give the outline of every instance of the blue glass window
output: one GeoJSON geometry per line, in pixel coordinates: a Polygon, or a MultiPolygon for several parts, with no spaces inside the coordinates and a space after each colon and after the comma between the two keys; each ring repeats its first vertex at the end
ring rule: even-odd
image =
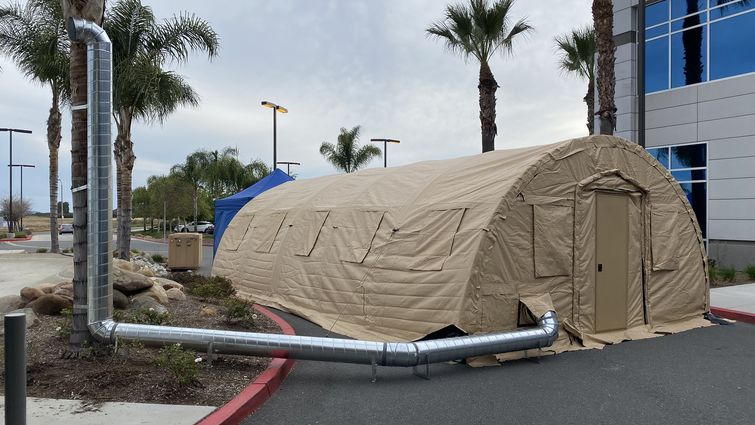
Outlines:
{"type": "Polygon", "coordinates": [[[707,183],[679,183],[686,195],[688,200],[696,214],[698,222],[702,232],[703,238],[706,238],[706,223],[707,213],[706,209],[707,197],[707,183]]]}
{"type": "Polygon", "coordinates": [[[651,4],[646,6],[645,19],[646,27],[650,27],[661,23],[669,20],[668,9],[668,0],[664,0],[659,2],[651,4]]]}
{"type": "Polygon", "coordinates": [[[693,145],[675,146],[671,148],[671,169],[687,168],[706,167],[706,144],[695,144],[693,145]]]}
{"type": "Polygon", "coordinates": [[[674,178],[678,181],[706,180],[707,175],[706,170],[702,169],[703,170],[692,170],[672,171],[671,173],[674,178]]]}
{"type": "Polygon", "coordinates": [[[667,34],[668,32],[668,24],[662,24],[664,25],[657,26],[646,30],[646,39],[650,39],[658,36],[667,34]]]}
{"type": "Polygon", "coordinates": [[[711,79],[723,78],[755,71],[755,13],[747,13],[738,16],[711,23],[710,27],[711,49],[710,67],[711,79]]]}
{"type": "Polygon", "coordinates": [[[645,89],[646,93],[668,89],[668,37],[662,38],[646,42],[645,57],[645,89]]]}
{"type": "Polygon", "coordinates": [[[668,148],[647,148],[647,152],[658,160],[665,168],[669,169],[669,157],[668,148]]]}
{"type": "Polygon", "coordinates": [[[672,0],[671,7],[671,19],[673,19],[705,10],[707,6],[707,0],[672,0]]]}
{"type": "Polygon", "coordinates": [[[706,22],[707,18],[707,13],[703,12],[695,15],[688,16],[684,18],[672,21],[671,26],[671,31],[677,31],[683,29],[690,28],[701,24],[706,22]]]}
{"type": "Polygon", "coordinates": [[[707,81],[707,72],[705,67],[707,63],[706,26],[701,26],[671,35],[671,87],[673,88],[707,81]]]}
{"type": "MultiPolygon", "coordinates": [[[[726,4],[721,7],[716,8],[711,10],[711,19],[717,19],[723,17],[729,16],[750,9],[755,8],[755,3],[751,0],[740,0],[735,3],[730,1],[726,4]]],[[[713,0],[711,6],[715,6],[716,0],[713,0]]],[[[720,4],[724,2],[719,1],[720,4]]]]}

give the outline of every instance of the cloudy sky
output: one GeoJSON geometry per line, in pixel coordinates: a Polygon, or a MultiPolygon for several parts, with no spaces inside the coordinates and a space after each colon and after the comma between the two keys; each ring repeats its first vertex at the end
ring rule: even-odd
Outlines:
{"type": "MultiPolygon", "coordinates": [[[[177,68],[201,95],[201,106],[176,112],[163,125],[136,123],[132,134],[137,158],[134,173],[134,186],[144,185],[149,175],[163,174],[194,150],[237,147],[244,162],[257,158],[272,163],[272,110],[260,107],[260,100],[269,100],[287,107],[291,112],[278,118],[278,161],[301,161],[295,172],[303,179],[336,172],[317,152],[322,141],[335,141],[340,128],[362,125],[362,143],[377,137],[399,138],[402,144],[389,146],[389,166],[479,153],[481,149],[477,85],[478,65],[445,51],[442,44],[426,37],[424,29],[443,15],[445,0],[228,0],[221,2],[186,0],[179,2],[142,0],[151,5],[159,19],[187,10],[209,21],[222,38],[220,56],[210,62],[203,55],[195,55],[190,62],[177,68]]],[[[519,0],[512,13],[515,18],[526,17],[536,30],[528,38],[517,40],[513,57],[496,57],[490,66],[500,86],[498,93],[496,149],[502,149],[547,143],[585,134],[584,82],[558,71],[552,37],[591,21],[590,2],[583,0],[519,0]]],[[[35,134],[14,136],[13,162],[38,165],[24,172],[24,194],[38,211],[47,211],[48,154],[44,129],[50,101],[49,90],[25,80],[7,60],[0,58],[0,127],[30,128],[35,134]]],[[[70,199],[70,115],[66,110],[60,159],[65,201],[70,199]]],[[[0,197],[8,196],[8,133],[0,133],[0,197]]],[[[19,178],[14,174],[14,195],[19,192],[19,178]]],[[[382,160],[374,160],[370,167],[382,166],[382,160]]]]}

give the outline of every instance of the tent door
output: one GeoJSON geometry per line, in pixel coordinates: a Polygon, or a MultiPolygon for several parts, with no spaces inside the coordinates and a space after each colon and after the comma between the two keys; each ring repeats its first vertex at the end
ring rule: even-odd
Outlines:
{"type": "Polygon", "coordinates": [[[629,225],[628,198],[627,194],[597,191],[596,196],[596,240],[595,244],[596,254],[595,287],[595,331],[600,332],[623,329],[627,328],[627,298],[629,279],[628,275],[629,225]]]}

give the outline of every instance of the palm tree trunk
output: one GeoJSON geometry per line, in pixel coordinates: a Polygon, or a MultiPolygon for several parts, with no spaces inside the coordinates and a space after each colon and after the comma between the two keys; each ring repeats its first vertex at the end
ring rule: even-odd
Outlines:
{"type": "Polygon", "coordinates": [[[495,138],[497,134],[496,119],[496,99],[495,95],[498,85],[487,63],[483,62],[480,66],[479,83],[478,87],[479,91],[480,118],[482,138],[482,153],[495,150],[495,138]]]}
{"type": "Polygon", "coordinates": [[[587,126],[589,134],[592,135],[594,134],[594,128],[595,106],[594,97],[595,83],[594,79],[589,79],[588,86],[588,90],[584,99],[584,100],[587,105],[587,126]]]}
{"type": "Polygon", "coordinates": [[[118,123],[118,132],[114,146],[114,153],[116,166],[117,184],[117,203],[118,207],[117,212],[117,254],[120,259],[128,260],[130,255],[130,245],[132,214],[132,174],[135,158],[133,151],[133,143],[131,140],[131,117],[126,111],[120,111],[118,123]]]}
{"type": "MultiPolygon", "coordinates": [[[[87,190],[74,190],[72,194],[74,238],[73,248],[74,258],[74,275],[73,279],[74,299],[74,306],[85,306],[87,302],[87,190]]],[[[85,109],[71,110],[72,118],[71,154],[72,158],[71,170],[72,188],[78,188],[85,187],[87,183],[87,113],[85,109]]],[[[87,59],[86,45],[82,43],[71,43],[70,67],[71,81],[71,106],[77,106],[87,103],[87,59]]],[[[83,344],[90,339],[87,314],[86,308],[78,308],[74,307],[72,331],[69,342],[69,348],[72,355],[80,352],[83,344]]]]}
{"type": "MultiPolygon", "coordinates": [[[[58,196],[58,190],[63,190],[58,185],[58,155],[61,138],[61,123],[62,119],[59,106],[60,102],[60,91],[54,84],[52,87],[52,103],[47,122],[47,138],[49,153],[49,191],[50,211],[49,215],[50,229],[50,252],[55,253],[59,253],[58,225],[57,220],[58,214],[57,210],[58,196]]],[[[61,212],[63,207],[61,203],[61,212]]]]}
{"type": "Polygon", "coordinates": [[[613,7],[612,0],[593,0],[592,9],[596,39],[597,67],[597,86],[600,108],[596,113],[600,118],[600,134],[612,135],[615,128],[616,118],[616,110],[614,97],[615,93],[615,44],[613,40],[613,7]]]}

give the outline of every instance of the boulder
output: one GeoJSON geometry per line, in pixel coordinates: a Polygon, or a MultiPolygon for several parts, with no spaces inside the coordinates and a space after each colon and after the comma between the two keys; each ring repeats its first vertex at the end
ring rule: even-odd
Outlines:
{"type": "Polygon", "coordinates": [[[138,269],[138,273],[148,277],[155,277],[155,275],[154,271],[149,268],[145,267],[138,269]]]}
{"type": "Polygon", "coordinates": [[[25,307],[27,303],[23,300],[21,296],[17,295],[9,295],[0,297],[0,314],[5,314],[12,311],[25,307]]]}
{"type": "Polygon", "coordinates": [[[216,308],[207,306],[201,308],[200,312],[200,316],[207,317],[213,317],[217,316],[218,312],[216,308]]]}
{"type": "Polygon", "coordinates": [[[23,300],[28,303],[35,300],[46,293],[41,290],[42,289],[29,287],[25,287],[20,290],[20,295],[23,300]]]}
{"type": "Polygon", "coordinates": [[[152,279],[155,283],[163,287],[166,291],[170,289],[176,288],[182,291],[184,290],[184,286],[181,284],[172,280],[164,278],[157,277],[152,279]]]}
{"type": "Polygon", "coordinates": [[[171,289],[167,289],[166,293],[169,300],[173,300],[182,301],[186,300],[186,296],[180,289],[176,288],[169,288],[171,289]]]}
{"type": "Polygon", "coordinates": [[[53,289],[53,294],[58,295],[64,296],[64,297],[73,299],[74,295],[73,287],[73,283],[63,283],[58,285],[53,289]]]}
{"type": "Polygon", "coordinates": [[[60,295],[49,294],[45,294],[28,305],[35,313],[49,315],[60,315],[62,310],[68,308],[72,308],[72,301],[60,295]]]}
{"type": "Polygon", "coordinates": [[[130,301],[129,301],[128,297],[121,292],[117,290],[113,290],[113,307],[117,309],[127,309],[129,306],[130,301]]]}
{"type": "Polygon", "coordinates": [[[149,278],[141,274],[122,269],[118,267],[113,267],[113,287],[118,290],[126,294],[137,292],[152,287],[153,283],[149,278]]]}
{"type": "Polygon", "coordinates": [[[168,312],[167,308],[154,299],[148,296],[144,295],[140,295],[135,297],[131,301],[131,308],[136,310],[141,309],[152,309],[157,312],[163,314],[168,312]]]}
{"type": "Polygon", "coordinates": [[[43,283],[39,285],[36,287],[46,294],[50,294],[53,293],[54,289],[57,285],[56,284],[48,283],[43,283]]]}
{"type": "Polygon", "coordinates": [[[146,290],[138,294],[153,298],[161,304],[166,305],[170,302],[169,301],[166,291],[161,286],[157,285],[153,285],[153,286],[146,290]]]}
{"type": "MultiPolygon", "coordinates": [[[[31,308],[26,308],[22,309],[18,309],[7,313],[17,313],[21,312],[25,313],[26,317],[25,321],[26,329],[28,329],[40,323],[40,320],[37,315],[31,308]]],[[[0,315],[0,335],[4,335],[4,321],[3,319],[4,315],[0,315]]]]}
{"type": "Polygon", "coordinates": [[[132,263],[126,260],[118,259],[120,258],[114,258],[113,261],[114,268],[117,268],[123,270],[130,271],[134,271],[134,269],[132,263]]]}

